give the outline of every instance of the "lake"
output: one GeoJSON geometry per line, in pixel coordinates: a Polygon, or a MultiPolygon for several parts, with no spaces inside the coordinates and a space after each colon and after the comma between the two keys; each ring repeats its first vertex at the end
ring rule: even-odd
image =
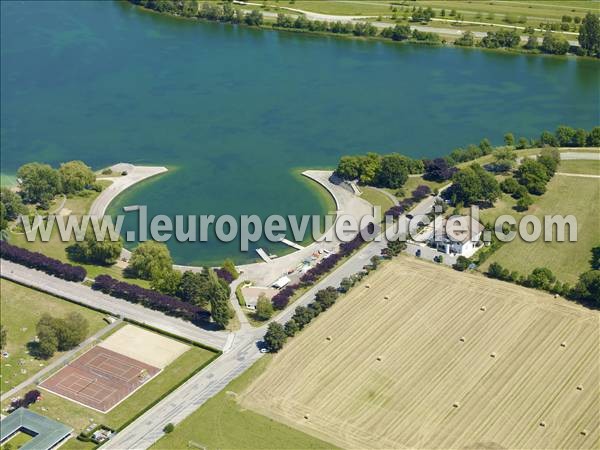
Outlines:
{"type": "MultiPolygon", "coordinates": [[[[324,214],[328,204],[322,195],[299,177],[295,169],[334,166],[340,155],[370,151],[398,152],[415,157],[435,157],[486,137],[499,145],[505,132],[533,137],[560,124],[589,128],[599,123],[599,62],[569,58],[541,57],[466,49],[421,46],[299,35],[164,17],[121,2],[1,2],[1,171],[10,176],[24,162],[41,161],[56,165],[63,160],[80,159],[97,169],[118,162],[169,166],[171,172],[135,188],[118,198],[111,212],[130,204],[148,204],[149,214],[259,214],[324,214]]],[[[256,259],[255,252],[240,253],[236,243],[224,244],[214,241],[206,243],[168,244],[177,262],[187,264],[218,263],[228,256],[241,263],[256,259]]],[[[279,255],[284,249],[272,243],[268,248],[279,255]]],[[[126,223],[130,228],[136,219],[132,215],[126,223]]]]}

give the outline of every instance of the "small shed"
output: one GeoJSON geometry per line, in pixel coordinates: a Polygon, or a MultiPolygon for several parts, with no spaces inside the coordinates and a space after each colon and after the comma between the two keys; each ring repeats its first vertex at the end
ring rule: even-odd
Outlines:
{"type": "Polygon", "coordinates": [[[291,280],[287,276],[283,276],[277,280],[271,286],[277,289],[280,289],[289,284],[291,280]]]}

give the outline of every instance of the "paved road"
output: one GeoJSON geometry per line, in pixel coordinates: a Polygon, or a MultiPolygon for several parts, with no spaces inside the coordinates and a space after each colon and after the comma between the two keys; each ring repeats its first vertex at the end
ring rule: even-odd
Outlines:
{"type": "Polygon", "coordinates": [[[186,321],[166,315],[158,311],[151,310],[137,304],[133,304],[121,299],[118,299],[94,290],[87,286],[79,283],[69,282],[23,266],[1,259],[0,266],[0,273],[2,277],[39,290],[86,305],[108,311],[115,315],[130,319],[221,350],[225,347],[229,333],[222,331],[210,331],[202,329],[186,321]]]}
{"type": "Polygon", "coordinates": [[[109,180],[113,183],[102,191],[90,207],[89,215],[99,217],[104,216],[106,210],[111,202],[120,194],[131,186],[144,180],[167,171],[166,167],[138,166],[127,164],[119,163],[111,167],[113,171],[118,173],[126,171],[128,175],[113,177],[98,177],[98,180],[109,180]]]}
{"type": "Polygon", "coordinates": [[[108,333],[114,328],[121,323],[121,320],[117,320],[103,328],[93,335],[88,338],[73,349],[65,353],[59,358],[41,370],[35,373],[35,374],[0,396],[0,401],[4,401],[5,399],[9,398],[28,386],[35,383],[42,378],[48,373],[52,371],[56,368],[63,365],[73,357],[78,352],[95,342],[108,333]]]}

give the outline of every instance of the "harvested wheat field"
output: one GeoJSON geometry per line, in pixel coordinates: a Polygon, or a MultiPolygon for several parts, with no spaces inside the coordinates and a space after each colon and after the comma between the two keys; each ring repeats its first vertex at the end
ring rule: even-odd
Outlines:
{"type": "Polygon", "coordinates": [[[242,400],[244,406],[345,448],[597,448],[600,444],[600,402],[599,313],[540,292],[407,258],[401,258],[389,263],[369,277],[369,288],[363,283],[316,320],[275,357],[265,373],[251,385],[242,400]]]}

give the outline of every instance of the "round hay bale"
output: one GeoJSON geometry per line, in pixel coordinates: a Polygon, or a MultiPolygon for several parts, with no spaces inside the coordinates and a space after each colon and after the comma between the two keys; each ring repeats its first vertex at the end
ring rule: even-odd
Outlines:
{"type": "Polygon", "coordinates": [[[581,385],[577,385],[576,389],[579,391],[582,391],[583,389],[583,385],[579,384],[581,385]]]}
{"type": "Polygon", "coordinates": [[[370,284],[367,284],[366,283],[365,288],[369,289],[371,287],[370,284]]]}
{"type": "Polygon", "coordinates": [[[308,420],[309,418],[309,414],[308,413],[304,415],[304,419],[308,420]]]}
{"type": "Polygon", "coordinates": [[[580,434],[584,436],[586,436],[588,433],[587,429],[582,429],[584,430],[581,430],[580,434]]]}
{"type": "Polygon", "coordinates": [[[486,311],[486,306],[481,306],[480,309],[480,311],[486,311]]]}
{"type": "Polygon", "coordinates": [[[378,360],[376,361],[382,361],[382,356],[378,356],[376,359],[378,360]]]}
{"type": "Polygon", "coordinates": [[[389,300],[390,298],[390,296],[389,295],[385,295],[384,298],[385,300],[389,300]]]}
{"type": "Polygon", "coordinates": [[[546,427],[546,425],[545,421],[541,421],[539,424],[540,427],[546,427]]]}
{"type": "Polygon", "coordinates": [[[331,336],[327,336],[326,339],[327,341],[331,341],[332,340],[331,336]]]}
{"type": "Polygon", "coordinates": [[[490,355],[491,358],[495,358],[497,356],[496,352],[492,352],[490,355]]]}
{"type": "Polygon", "coordinates": [[[459,408],[460,407],[460,403],[458,402],[454,402],[452,406],[455,408],[459,408]]]}
{"type": "Polygon", "coordinates": [[[565,348],[567,344],[564,340],[560,345],[560,347],[565,348]]]}
{"type": "Polygon", "coordinates": [[[461,342],[465,342],[465,337],[463,336],[461,337],[460,337],[459,341],[461,342]]]}

